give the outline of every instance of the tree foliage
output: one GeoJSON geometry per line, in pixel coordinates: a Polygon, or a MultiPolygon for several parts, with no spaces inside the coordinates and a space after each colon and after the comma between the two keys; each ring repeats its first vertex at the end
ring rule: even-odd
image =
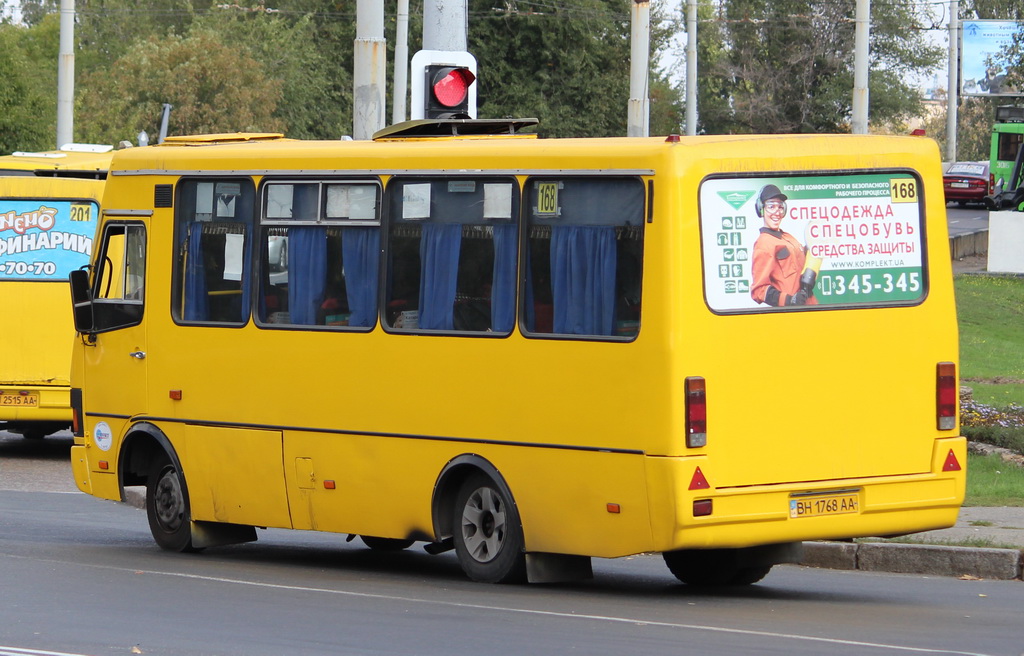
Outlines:
{"type": "MultiPolygon", "coordinates": [[[[715,54],[699,78],[699,83],[711,97],[701,104],[701,128],[708,133],[750,132],[777,133],[848,131],[852,105],[855,27],[854,22],[855,0],[721,0],[718,15],[698,27],[698,41],[715,54]]],[[[873,124],[896,124],[921,111],[921,96],[911,81],[911,73],[933,68],[941,60],[941,50],[928,44],[920,33],[906,28],[914,23],[913,4],[872,2],[870,49],[869,118],[873,124]]]]}
{"type": "Polygon", "coordinates": [[[282,121],[273,115],[281,96],[281,82],[266,76],[263,67],[245,51],[229,46],[214,31],[193,30],[188,37],[175,36],[153,37],[135,44],[111,66],[85,75],[82,86],[91,92],[78,95],[79,115],[89,117],[80,131],[88,141],[110,142],[133,139],[138,129],[145,129],[153,135],[158,130],[162,104],[169,101],[174,107],[170,123],[172,134],[189,134],[246,131],[275,131],[283,128],[282,121]]]}
{"type": "MultiPolygon", "coordinates": [[[[492,0],[470,0],[470,49],[480,61],[478,107],[481,116],[534,116],[540,118],[539,133],[545,136],[620,136],[625,134],[629,92],[630,24],[629,3],[618,0],[578,0],[572,3],[530,2],[496,2],[492,0]]],[[[678,132],[681,121],[678,94],[663,76],[653,73],[651,81],[652,94],[657,101],[656,112],[652,111],[652,134],[678,132]]],[[[653,51],[657,52],[664,45],[666,34],[652,30],[653,51]]],[[[655,13],[651,24],[660,24],[655,13]]]]}
{"type": "Polygon", "coordinates": [[[58,47],[57,20],[46,20],[33,32],[8,24],[0,24],[0,79],[4,80],[0,88],[0,153],[9,153],[16,150],[41,150],[52,149],[56,130],[56,68],[43,65],[44,60],[56,62],[58,47]]]}

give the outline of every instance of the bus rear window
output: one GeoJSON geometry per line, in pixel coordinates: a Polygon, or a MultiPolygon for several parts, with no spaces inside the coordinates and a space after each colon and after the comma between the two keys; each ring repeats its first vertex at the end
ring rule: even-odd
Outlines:
{"type": "Polygon", "coordinates": [[[907,172],[873,172],[858,174],[841,173],[810,176],[718,177],[705,180],[700,187],[700,208],[705,294],[708,306],[715,312],[749,312],[818,309],[858,306],[907,305],[918,303],[926,293],[919,179],[907,172]]]}

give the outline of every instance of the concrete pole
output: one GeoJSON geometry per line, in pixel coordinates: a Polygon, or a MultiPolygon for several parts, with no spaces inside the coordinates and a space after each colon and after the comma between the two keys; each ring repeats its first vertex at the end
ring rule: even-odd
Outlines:
{"type": "Polygon", "coordinates": [[[74,111],[74,74],[75,70],[74,53],[74,31],[75,9],[74,0],[60,0],[60,23],[57,96],[57,123],[56,136],[58,148],[68,143],[74,142],[73,133],[74,111]]]}
{"type": "Polygon", "coordinates": [[[870,0],[856,0],[855,21],[854,85],[852,103],[852,134],[868,134],[868,127],[869,90],[868,85],[870,17],[870,0]]]}
{"type": "Polygon", "coordinates": [[[424,0],[424,6],[422,50],[448,51],[468,51],[467,45],[468,21],[467,0],[424,0]]]}
{"type": "Polygon", "coordinates": [[[357,0],[357,35],[354,43],[353,84],[353,138],[359,140],[367,140],[385,125],[386,41],[384,37],[384,15],[383,4],[377,0],[357,0]]]}
{"type": "Polygon", "coordinates": [[[407,116],[408,74],[409,65],[408,42],[409,0],[398,0],[396,22],[396,37],[393,82],[393,102],[392,123],[399,123],[405,121],[407,116]]]}
{"type": "Polygon", "coordinates": [[[686,57],[686,134],[691,136],[696,135],[698,117],[697,94],[697,0],[687,0],[687,34],[686,57]]]}
{"type": "Polygon", "coordinates": [[[644,137],[649,135],[649,82],[650,4],[648,0],[634,0],[632,7],[631,26],[630,94],[627,116],[627,136],[636,137],[644,137]]]}
{"type": "Polygon", "coordinates": [[[955,162],[957,151],[958,106],[959,72],[959,33],[958,0],[950,0],[949,43],[948,81],[947,100],[947,123],[946,127],[947,141],[947,148],[946,157],[948,161],[955,162]]]}

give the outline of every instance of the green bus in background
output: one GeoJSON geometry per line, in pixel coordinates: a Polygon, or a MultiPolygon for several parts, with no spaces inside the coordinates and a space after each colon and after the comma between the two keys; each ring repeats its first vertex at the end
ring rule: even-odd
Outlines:
{"type": "Polygon", "coordinates": [[[1016,160],[1024,138],[1024,107],[1002,106],[996,108],[996,115],[991,138],[990,163],[990,190],[993,195],[1005,191],[1012,191],[1020,185],[1021,172],[1017,171],[1017,180],[1011,180],[1016,160]]]}

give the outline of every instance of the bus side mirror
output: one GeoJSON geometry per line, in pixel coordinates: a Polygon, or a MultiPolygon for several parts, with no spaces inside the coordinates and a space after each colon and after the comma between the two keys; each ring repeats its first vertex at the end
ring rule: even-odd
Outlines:
{"type": "Polygon", "coordinates": [[[85,269],[79,269],[71,272],[69,277],[73,307],[74,326],[77,332],[84,334],[89,334],[93,332],[95,323],[90,289],[89,272],[85,269]]]}

